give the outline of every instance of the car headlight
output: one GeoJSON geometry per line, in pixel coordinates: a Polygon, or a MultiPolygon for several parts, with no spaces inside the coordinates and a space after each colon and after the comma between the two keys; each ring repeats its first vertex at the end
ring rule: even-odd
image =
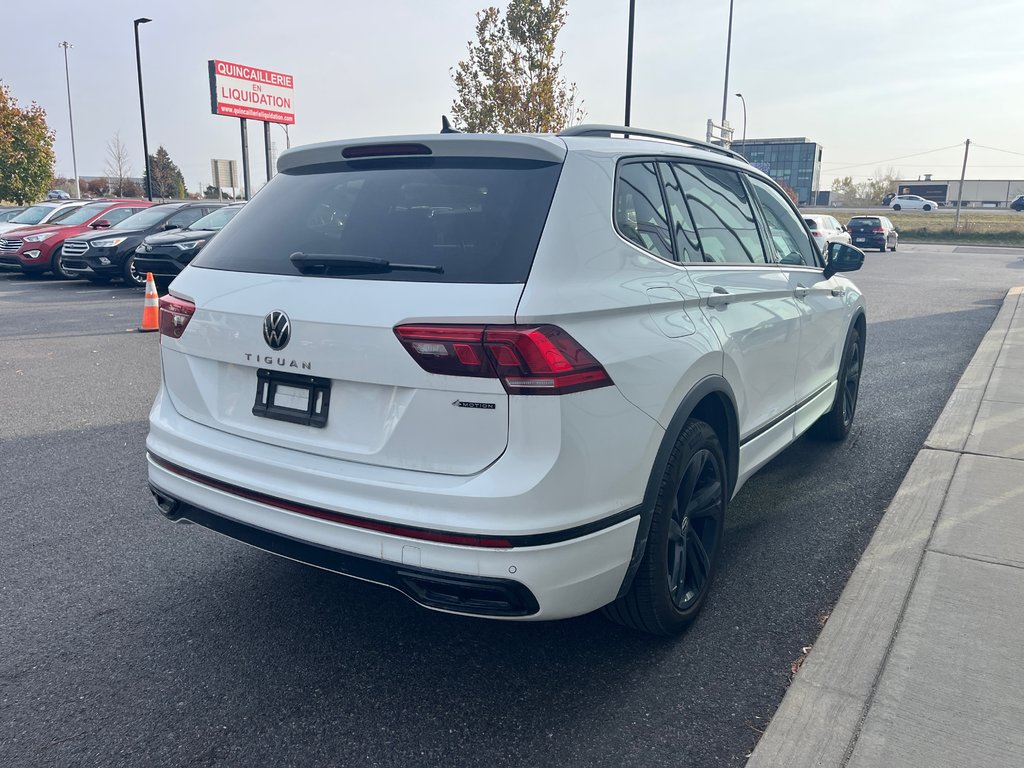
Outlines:
{"type": "Polygon", "coordinates": [[[176,247],[184,251],[192,250],[199,247],[205,244],[206,240],[202,239],[187,241],[185,242],[175,243],[176,247]]]}
{"type": "Polygon", "coordinates": [[[24,239],[25,242],[30,242],[34,243],[43,241],[57,234],[56,232],[48,232],[44,233],[40,233],[27,236],[24,239]]]}
{"type": "Polygon", "coordinates": [[[116,237],[107,239],[92,241],[92,246],[98,248],[105,248],[114,247],[125,241],[128,237],[116,237]]]}

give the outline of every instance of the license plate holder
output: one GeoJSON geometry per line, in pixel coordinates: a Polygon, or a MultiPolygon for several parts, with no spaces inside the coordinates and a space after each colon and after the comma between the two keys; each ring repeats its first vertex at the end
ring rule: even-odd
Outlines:
{"type": "Polygon", "coordinates": [[[257,368],[257,380],[256,395],[252,413],[256,416],[319,428],[325,427],[328,419],[331,387],[331,379],[257,368]]]}

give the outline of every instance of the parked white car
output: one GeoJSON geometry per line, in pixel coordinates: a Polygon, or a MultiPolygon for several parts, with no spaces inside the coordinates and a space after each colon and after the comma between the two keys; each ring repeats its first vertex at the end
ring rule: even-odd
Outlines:
{"type": "Polygon", "coordinates": [[[827,249],[829,243],[836,242],[851,243],[852,239],[845,227],[834,217],[826,215],[804,214],[803,219],[811,231],[811,234],[820,250],[824,253],[827,249]]]}
{"type": "Polygon", "coordinates": [[[394,588],[428,609],[518,620],[559,619],[600,609],[621,623],[655,634],[677,633],[698,614],[719,561],[727,504],[752,474],[813,426],[828,439],[846,437],[856,410],[865,339],[865,310],[861,293],[841,272],[860,268],[865,254],[850,245],[833,243],[826,263],[789,198],[770,178],[727,149],[634,128],[577,125],[560,135],[426,135],[329,142],[290,150],[278,160],[279,173],[178,276],[160,302],[162,384],[151,412],[147,451],[149,481],[159,509],[171,520],[189,520],[278,555],[394,588]]]}
{"type": "Polygon", "coordinates": [[[41,202],[31,206],[22,211],[16,216],[5,222],[0,223],[0,234],[24,227],[34,226],[40,224],[58,223],[65,217],[90,201],[84,200],[54,200],[41,202]]]}
{"type": "Polygon", "coordinates": [[[922,197],[917,195],[897,195],[890,201],[889,206],[893,211],[908,210],[917,210],[930,211],[940,207],[940,203],[922,197]]]}

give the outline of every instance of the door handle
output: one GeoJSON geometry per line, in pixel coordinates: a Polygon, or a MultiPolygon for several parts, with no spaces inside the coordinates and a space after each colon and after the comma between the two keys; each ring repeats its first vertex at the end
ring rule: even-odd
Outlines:
{"type": "Polygon", "coordinates": [[[802,299],[806,297],[810,290],[810,289],[805,286],[801,284],[798,284],[795,290],[795,294],[796,298],[802,299]]]}
{"type": "Polygon", "coordinates": [[[846,293],[845,288],[834,288],[830,290],[833,297],[844,297],[846,293]]]}
{"type": "Polygon", "coordinates": [[[731,297],[731,295],[728,290],[721,286],[713,286],[712,291],[713,295],[708,298],[707,302],[709,307],[727,305],[731,297]]]}

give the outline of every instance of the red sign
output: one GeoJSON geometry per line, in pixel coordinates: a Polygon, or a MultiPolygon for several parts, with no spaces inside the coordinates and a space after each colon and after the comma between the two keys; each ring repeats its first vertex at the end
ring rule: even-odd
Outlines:
{"type": "Polygon", "coordinates": [[[220,115],[288,124],[295,124],[294,112],[293,79],[291,75],[218,60],[209,60],[212,113],[220,115]]]}

